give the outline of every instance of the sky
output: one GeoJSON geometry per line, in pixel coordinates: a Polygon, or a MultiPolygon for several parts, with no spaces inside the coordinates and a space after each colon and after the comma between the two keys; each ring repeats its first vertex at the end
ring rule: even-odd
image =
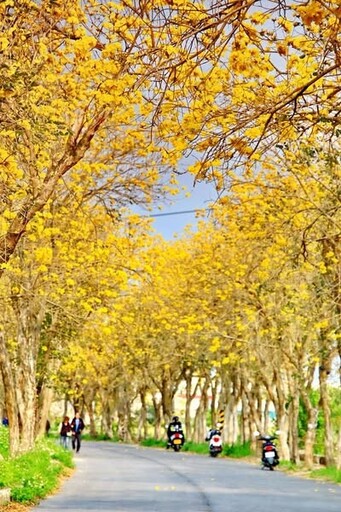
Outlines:
{"type": "Polygon", "coordinates": [[[153,228],[167,240],[171,240],[177,235],[181,235],[184,231],[185,227],[190,224],[195,227],[197,220],[194,210],[206,209],[217,198],[216,193],[212,184],[198,183],[193,187],[193,176],[186,174],[179,178],[180,185],[186,188],[191,197],[186,197],[186,192],[181,192],[176,196],[172,196],[171,201],[164,204],[156,205],[150,215],[153,219],[153,228]],[[185,213],[177,213],[179,212],[187,212],[185,213]]]}

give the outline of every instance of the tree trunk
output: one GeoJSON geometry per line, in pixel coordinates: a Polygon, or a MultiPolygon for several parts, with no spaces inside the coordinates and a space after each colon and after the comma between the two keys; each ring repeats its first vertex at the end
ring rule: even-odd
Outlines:
{"type": "Polygon", "coordinates": [[[298,390],[294,395],[290,404],[289,413],[289,444],[291,456],[291,461],[296,464],[300,463],[299,451],[298,434],[298,428],[299,406],[299,399],[298,390]]]}
{"type": "Polygon", "coordinates": [[[289,435],[289,422],[287,406],[290,397],[289,388],[287,384],[288,376],[280,372],[275,364],[273,371],[273,380],[271,384],[270,383],[267,375],[263,374],[264,383],[268,392],[269,397],[274,404],[277,420],[277,424],[279,429],[280,453],[283,460],[290,460],[290,449],[288,441],[289,435]]]}
{"type": "Polygon", "coordinates": [[[161,398],[163,417],[165,422],[167,423],[170,421],[173,414],[173,383],[170,377],[165,375],[162,380],[161,388],[160,390],[161,394],[161,398]]]}
{"type": "Polygon", "coordinates": [[[153,404],[155,417],[154,426],[154,438],[159,440],[159,439],[163,438],[165,434],[165,430],[162,430],[161,426],[162,420],[161,406],[161,402],[158,402],[158,401],[155,395],[154,394],[152,398],[153,404]]]}
{"type": "Polygon", "coordinates": [[[278,424],[280,432],[279,434],[280,446],[281,455],[282,459],[286,460],[290,460],[291,457],[290,452],[290,448],[288,443],[289,431],[289,421],[287,412],[284,407],[276,410],[278,420],[278,424]]]}
{"type": "Polygon", "coordinates": [[[38,408],[36,416],[36,425],[35,427],[36,437],[43,437],[46,432],[46,425],[48,420],[50,408],[52,403],[53,397],[53,392],[52,388],[44,384],[39,394],[38,404],[38,408]]]}
{"type": "Polygon", "coordinates": [[[19,453],[20,447],[19,413],[17,404],[15,384],[12,372],[12,369],[3,332],[0,332],[0,366],[4,390],[4,396],[5,408],[7,412],[7,416],[9,421],[10,454],[13,457],[19,453]]]}
{"type": "Polygon", "coordinates": [[[317,419],[318,415],[318,411],[312,404],[309,397],[309,393],[306,389],[301,389],[301,397],[307,412],[307,430],[305,438],[304,451],[304,460],[305,464],[308,468],[312,468],[314,463],[314,447],[316,436],[317,419]]]}
{"type": "Polygon", "coordinates": [[[124,442],[132,442],[131,422],[130,399],[127,384],[123,384],[119,387],[118,392],[117,412],[118,416],[118,431],[119,439],[124,442]]]}
{"type": "Polygon", "coordinates": [[[221,382],[225,389],[222,389],[221,399],[219,403],[219,409],[224,410],[224,427],[223,429],[224,441],[229,445],[235,444],[238,440],[239,432],[239,428],[237,407],[240,393],[241,393],[242,385],[236,375],[233,375],[233,378],[226,378],[221,382]]]}
{"type": "MultiPolygon", "coordinates": [[[[21,363],[21,369],[17,387],[17,392],[20,396],[19,405],[19,413],[21,425],[21,435],[20,450],[23,452],[29,451],[33,448],[35,440],[36,389],[36,376],[35,363],[29,350],[22,358],[21,363]]],[[[24,345],[23,339],[21,336],[20,342],[24,345]]]]}
{"type": "Polygon", "coordinates": [[[267,433],[270,429],[270,418],[269,414],[270,410],[270,402],[268,398],[267,400],[266,398],[262,416],[262,428],[261,432],[267,433]]]}
{"type": "Polygon", "coordinates": [[[199,389],[200,389],[200,379],[197,379],[192,393],[191,389],[192,383],[192,377],[191,375],[190,380],[186,381],[186,392],[185,415],[185,427],[186,427],[185,431],[186,439],[193,440],[193,432],[191,418],[191,406],[193,401],[196,397],[199,389]]]}
{"type": "Polygon", "coordinates": [[[338,427],[339,431],[338,432],[337,449],[336,466],[336,467],[340,472],[341,468],[341,418],[339,418],[338,427]]]}
{"type": "Polygon", "coordinates": [[[112,409],[111,409],[109,397],[107,395],[107,391],[103,397],[104,393],[103,391],[102,394],[101,400],[102,406],[102,419],[101,426],[102,434],[103,434],[110,439],[114,438],[113,437],[112,418],[112,409]]]}
{"type": "Polygon", "coordinates": [[[319,372],[320,394],[320,405],[322,409],[324,417],[324,425],[325,429],[324,438],[324,446],[325,450],[326,466],[331,466],[335,464],[333,445],[333,435],[331,419],[331,413],[330,408],[327,381],[329,369],[329,365],[328,362],[323,362],[320,367],[319,372]]]}
{"type": "Polygon", "coordinates": [[[45,313],[45,309],[39,304],[27,297],[19,298],[14,297],[12,300],[13,308],[16,314],[18,327],[17,344],[16,364],[14,368],[16,383],[16,389],[19,417],[20,439],[20,452],[26,452],[33,448],[35,440],[35,432],[37,405],[37,382],[36,375],[38,354],[40,342],[41,326],[45,313]]]}
{"type": "Polygon", "coordinates": [[[147,438],[148,437],[147,418],[147,414],[146,393],[147,392],[146,388],[141,388],[140,391],[140,396],[141,406],[138,425],[137,439],[140,441],[147,438]]]}
{"type": "Polygon", "coordinates": [[[237,403],[234,396],[231,394],[225,410],[224,434],[224,439],[227,445],[232,445],[238,442],[239,431],[238,418],[237,407],[237,403]]]}
{"type": "Polygon", "coordinates": [[[89,417],[90,435],[90,436],[95,437],[97,436],[97,433],[95,419],[95,415],[93,397],[88,397],[87,395],[87,397],[84,401],[87,412],[89,417]]]}
{"type": "Polygon", "coordinates": [[[186,374],[186,391],[185,412],[185,427],[186,435],[187,439],[191,439],[191,403],[191,399],[192,375],[190,374],[186,374]]]}
{"type": "Polygon", "coordinates": [[[194,422],[193,438],[194,442],[200,443],[204,441],[206,436],[207,431],[206,420],[206,415],[208,407],[208,392],[209,382],[208,378],[204,378],[204,382],[201,386],[201,396],[200,400],[199,405],[196,411],[194,422]]]}
{"type": "MultiPolygon", "coordinates": [[[[244,397],[245,405],[247,413],[242,413],[248,415],[243,419],[248,425],[244,427],[249,431],[250,435],[251,445],[251,450],[255,452],[259,449],[258,448],[257,437],[253,435],[253,431],[258,431],[262,434],[262,424],[263,414],[261,400],[259,397],[259,388],[249,390],[251,384],[243,377],[241,384],[241,390],[244,397]]],[[[255,386],[252,384],[253,388],[255,386]]]]}
{"type": "MultiPolygon", "coordinates": [[[[38,343],[35,336],[35,328],[32,328],[32,321],[26,307],[17,305],[16,310],[18,321],[17,350],[16,357],[16,362],[13,366],[8,350],[2,351],[2,370],[3,374],[6,378],[6,386],[14,386],[14,390],[12,389],[5,390],[5,396],[10,397],[15,402],[10,405],[6,399],[6,408],[10,410],[9,414],[12,416],[12,427],[10,424],[10,431],[14,428],[10,436],[10,442],[15,444],[9,448],[12,455],[19,452],[23,453],[33,448],[35,440],[36,410],[37,403],[36,396],[36,372],[37,350],[38,343]],[[14,411],[17,415],[18,424],[14,419],[13,415],[14,411]],[[17,437],[17,424],[19,427],[19,440],[17,437]],[[7,373],[11,371],[11,378],[7,373]]],[[[4,337],[2,341],[4,345],[4,337]]]]}
{"type": "Polygon", "coordinates": [[[244,391],[242,391],[242,395],[241,399],[242,403],[241,424],[241,437],[242,443],[246,443],[251,438],[250,425],[249,419],[250,417],[250,410],[248,402],[247,397],[244,391]]]}
{"type": "Polygon", "coordinates": [[[63,417],[67,416],[68,414],[69,398],[67,394],[65,394],[63,401],[63,417]]]}
{"type": "Polygon", "coordinates": [[[211,390],[212,396],[211,405],[210,410],[211,408],[211,425],[213,426],[217,424],[217,401],[218,391],[219,381],[217,376],[216,376],[212,379],[211,384],[211,390]]]}

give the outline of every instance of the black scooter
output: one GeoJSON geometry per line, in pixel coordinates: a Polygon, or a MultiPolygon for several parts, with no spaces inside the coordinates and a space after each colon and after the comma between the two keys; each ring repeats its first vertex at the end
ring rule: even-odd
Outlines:
{"type": "Polygon", "coordinates": [[[167,444],[167,448],[172,447],[175,452],[179,452],[183,445],[185,441],[185,438],[182,429],[180,429],[177,425],[172,432],[170,436],[167,444]]]}
{"type": "Polygon", "coordinates": [[[258,439],[263,442],[262,447],[262,456],[261,460],[262,464],[261,469],[267,468],[271,471],[273,471],[275,467],[279,464],[279,458],[276,446],[273,441],[276,439],[276,436],[270,436],[268,435],[262,436],[257,433],[258,439]]]}

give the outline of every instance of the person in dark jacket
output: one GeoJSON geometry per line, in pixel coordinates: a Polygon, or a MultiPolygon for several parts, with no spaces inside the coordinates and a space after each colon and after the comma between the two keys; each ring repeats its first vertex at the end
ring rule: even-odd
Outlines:
{"type": "Polygon", "coordinates": [[[85,426],[83,420],[80,416],[79,412],[77,412],[71,423],[72,435],[72,448],[78,452],[80,451],[81,441],[81,434],[85,426]]]}
{"type": "MultiPolygon", "coordinates": [[[[175,431],[180,432],[183,434],[183,431],[182,424],[178,416],[174,416],[169,424],[167,428],[167,435],[168,439],[167,446],[167,450],[171,445],[171,438],[175,431]]],[[[184,442],[184,435],[182,439],[183,440],[182,445],[184,442]]]]}
{"type": "Polygon", "coordinates": [[[60,433],[60,444],[66,449],[68,449],[69,445],[69,438],[71,437],[72,433],[71,427],[68,416],[65,416],[62,423],[61,422],[60,433]]]}

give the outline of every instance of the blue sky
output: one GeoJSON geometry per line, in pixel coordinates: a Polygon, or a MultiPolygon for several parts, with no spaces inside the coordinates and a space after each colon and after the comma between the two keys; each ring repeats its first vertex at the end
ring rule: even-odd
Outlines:
{"type": "MultiPolygon", "coordinates": [[[[186,197],[186,192],[183,192],[176,196],[174,196],[165,204],[156,205],[150,215],[157,214],[164,214],[187,211],[188,210],[205,209],[215,200],[217,196],[213,185],[204,183],[197,183],[193,188],[193,176],[186,174],[179,177],[179,181],[182,186],[186,187],[188,193],[190,193],[190,197],[186,197]]],[[[186,213],[155,217],[153,221],[153,228],[166,239],[172,239],[175,234],[182,234],[184,229],[188,225],[195,226],[197,221],[195,213],[186,213]]]]}

